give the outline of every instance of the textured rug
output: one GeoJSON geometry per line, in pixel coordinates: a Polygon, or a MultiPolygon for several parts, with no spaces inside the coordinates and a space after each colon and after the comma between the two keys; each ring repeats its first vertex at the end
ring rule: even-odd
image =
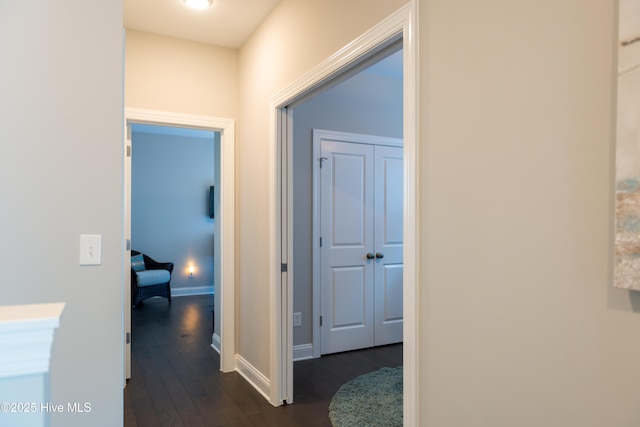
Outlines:
{"type": "Polygon", "coordinates": [[[377,371],[362,375],[343,385],[332,399],[329,408],[329,417],[333,427],[401,427],[403,422],[403,370],[402,366],[394,368],[383,368],[377,371]]]}

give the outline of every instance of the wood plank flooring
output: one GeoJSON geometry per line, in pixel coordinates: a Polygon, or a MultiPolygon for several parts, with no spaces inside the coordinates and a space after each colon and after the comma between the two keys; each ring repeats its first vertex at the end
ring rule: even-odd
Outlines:
{"type": "Polygon", "coordinates": [[[330,355],[317,359],[294,362],[294,404],[273,407],[237,373],[222,374],[219,370],[219,356],[211,347],[213,296],[188,296],[174,298],[170,306],[165,298],[153,298],[145,301],[143,306],[132,311],[132,375],[124,392],[124,423],[125,427],[162,426],[227,426],[232,427],[255,426],[301,426],[310,427],[329,426],[328,407],[332,397],[342,384],[362,374],[373,371],[385,366],[394,367],[402,364],[402,344],[330,355]]]}

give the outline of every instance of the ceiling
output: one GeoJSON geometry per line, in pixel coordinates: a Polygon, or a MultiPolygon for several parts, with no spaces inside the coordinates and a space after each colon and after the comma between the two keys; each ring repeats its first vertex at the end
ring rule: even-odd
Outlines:
{"type": "MultiPolygon", "coordinates": [[[[243,44],[274,9],[281,0],[213,0],[213,5],[206,10],[194,10],[186,6],[182,0],[124,0],[124,28],[235,49],[240,48],[243,44]]],[[[402,79],[402,56],[401,52],[392,55],[364,71],[370,73],[398,79],[402,79]]]]}
{"type": "Polygon", "coordinates": [[[242,45],[278,4],[281,0],[213,0],[213,5],[205,10],[193,10],[186,6],[182,0],[124,0],[124,27],[129,29],[158,34],[219,46],[237,49],[242,45]]]}

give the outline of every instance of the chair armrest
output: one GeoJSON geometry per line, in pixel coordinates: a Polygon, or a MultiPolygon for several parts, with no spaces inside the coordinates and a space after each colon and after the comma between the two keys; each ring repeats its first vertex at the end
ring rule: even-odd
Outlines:
{"type": "Polygon", "coordinates": [[[158,262],[154,260],[146,255],[143,255],[145,263],[145,268],[148,270],[152,270],[163,269],[169,271],[170,273],[173,271],[174,265],[172,262],[158,262]]]}
{"type": "Polygon", "coordinates": [[[157,264],[161,267],[160,268],[167,270],[171,273],[172,273],[174,266],[174,264],[170,262],[166,262],[168,263],[159,263],[157,264]]]}

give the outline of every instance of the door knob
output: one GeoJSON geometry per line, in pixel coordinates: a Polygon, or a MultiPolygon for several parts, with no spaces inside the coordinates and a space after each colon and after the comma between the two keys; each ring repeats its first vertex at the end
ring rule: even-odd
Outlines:
{"type": "Polygon", "coordinates": [[[375,258],[375,255],[373,253],[369,252],[368,254],[367,252],[366,258],[370,260],[375,258]]]}
{"type": "Polygon", "coordinates": [[[384,253],[380,252],[377,252],[375,255],[376,258],[380,259],[384,258],[384,253]]]}

